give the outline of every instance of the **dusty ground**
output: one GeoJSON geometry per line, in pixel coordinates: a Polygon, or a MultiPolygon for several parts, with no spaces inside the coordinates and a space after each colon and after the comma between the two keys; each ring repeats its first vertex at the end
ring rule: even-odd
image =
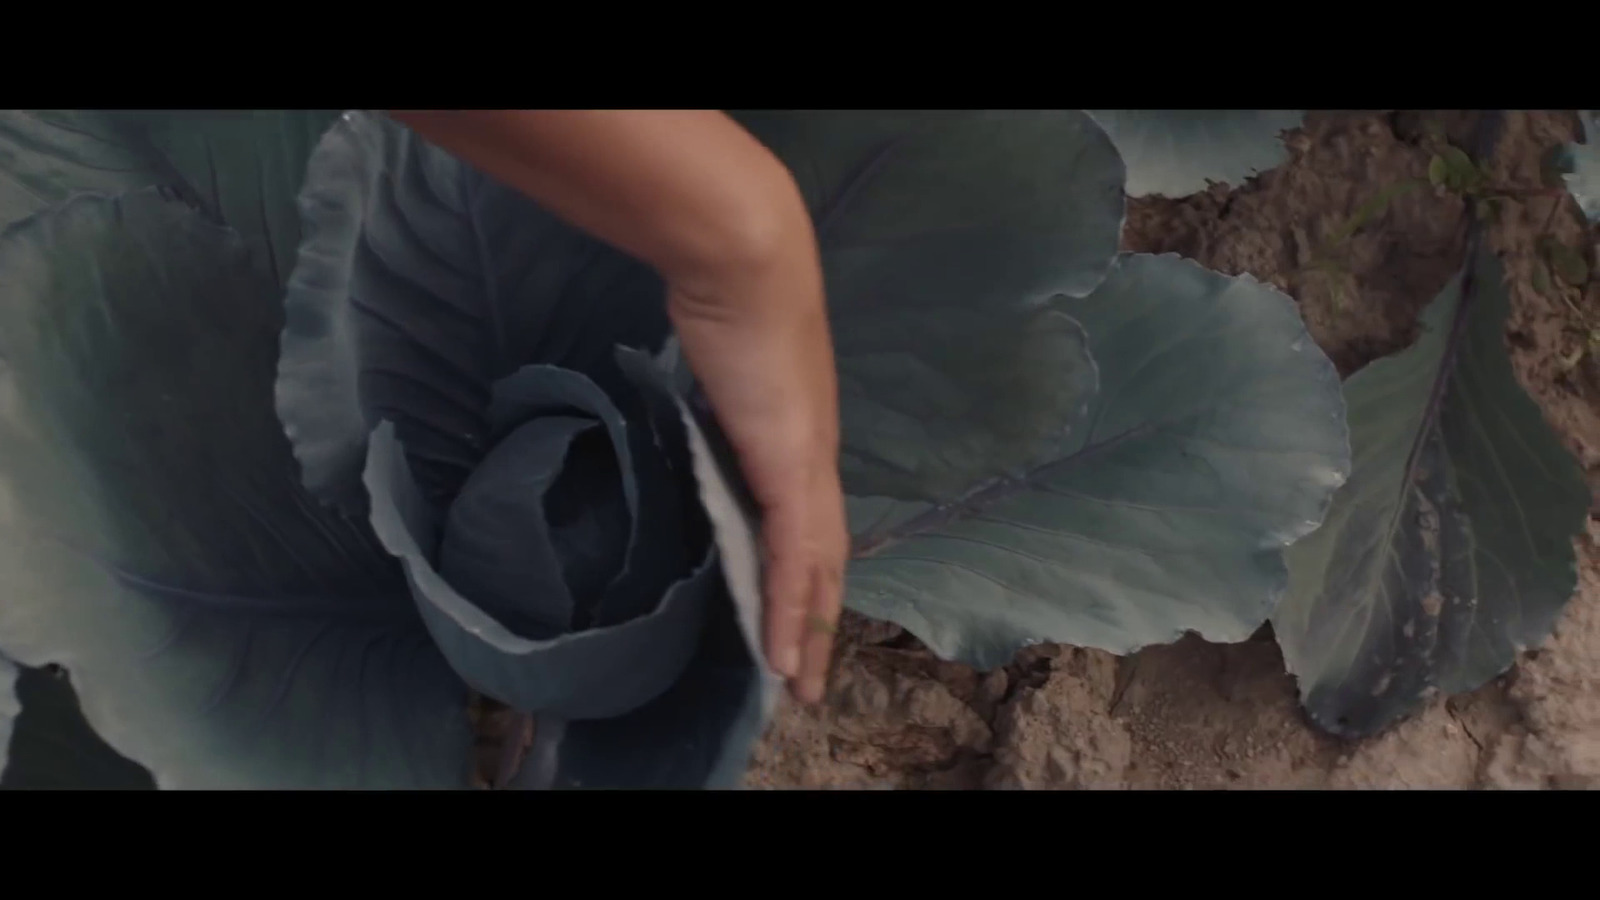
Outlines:
{"type": "MultiPolygon", "coordinates": [[[[852,617],[844,624],[832,697],[821,712],[786,708],[760,748],[747,782],[754,787],[1035,788],[1600,787],[1600,526],[1592,517],[1589,534],[1579,541],[1581,586],[1555,635],[1500,679],[1467,696],[1438,701],[1423,714],[1374,739],[1348,746],[1314,731],[1299,712],[1294,687],[1268,632],[1247,643],[1223,646],[1191,639],[1122,658],[1064,646],[1033,648],[1005,670],[987,674],[935,659],[898,629],[852,617]]],[[[1309,270],[1313,250],[1383,186],[1426,173],[1434,123],[1464,138],[1470,114],[1316,114],[1290,140],[1291,160],[1237,190],[1222,186],[1181,201],[1143,200],[1131,206],[1124,249],[1181,253],[1227,273],[1250,272],[1296,297],[1315,337],[1345,373],[1410,343],[1416,314],[1443,286],[1461,259],[1462,202],[1426,188],[1400,196],[1340,253],[1351,278],[1309,270]]],[[[1551,221],[1556,235],[1575,245],[1584,231],[1571,202],[1536,196],[1508,205],[1489,233],[1516,281],[1508,336],[1519,376],[1596,486],[1600,484],[1600,364],[1585,356],[1575,367],[1565,363],[1588,337],[1578,309],[1600,322],[1600,284],[1566,292],[1576,309],[1531,289],[1535,235],[1551,221]]],[[[1509,113],[1495,159],[1496,180],[1509,187],[1537,191],[1543,150],[1576,135],[1576,119],[1568,113],[1509,113]]]]}

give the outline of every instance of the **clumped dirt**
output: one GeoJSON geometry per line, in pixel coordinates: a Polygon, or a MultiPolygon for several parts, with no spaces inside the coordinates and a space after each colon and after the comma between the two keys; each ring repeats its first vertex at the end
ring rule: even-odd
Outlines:
{"type": "MultiPolygon", "coordinates": [[[[1030,648],[1005,669],[987,674],[936,659],[900,629],[846,614],[830,699],[817,711],[787,705],[759,748],[746,783],[763,788],[1029,789],[1184,788],[1600,788],[1600,523],[1594,519],[1578,544],[1581,585],[1553,636],[1501,678],[1468,695],[1437,699],[1425,712],[1366,742],[1344,743],[1318,732],[1306,721],[1269,631],[1234,646],[1188,639],[1120,659],[1099,651],[1050,646],[1030,648]]],[[[1345,374],[1414,340],[1416,315],[1445,284],[1462,259],[1466,207],[1458,198],[1427,187],[1400,194],[1337,252],[1343,272],[1315,266],[1328,239],[1383,187],[1423,175],[1441,134],[1464,145],[1475,113],[1448,112],[1316,113],[1288,139],[1289,161],[1237,188],[1221,185],[1182,200],[1146,199],[1131,203],[1123,249],[1180,253],[1226,273],[1251,273],[1296,298],[1313,336],[1345,374]]],[[[1575,116],[1561,112],[1508,113],[1492,168],[1497,183],[1528,195],[1505,206],[1487,232],[1513,279],[1513,313],[1506,332],[1518,376],[1596,487],[1600,485],[1600,366],[1588,355],[1572,363],[1590,335],[1580,310],[1600,311],[1600,286],[1533,290],[1537,235],[1548,229],[1570,246],[1591,244],[1570,200],[1542,194],[1541,162],[1547,149],[1578,134],[1575,116]]]]}

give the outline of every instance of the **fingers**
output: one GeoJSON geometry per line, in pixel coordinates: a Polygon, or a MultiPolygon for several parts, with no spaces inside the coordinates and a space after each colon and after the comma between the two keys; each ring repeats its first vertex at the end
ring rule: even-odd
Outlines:
{"type": "Polygon", "coordinates": [[[826,690],[834,636],[842,604],[842,576],[846,552],[842,506],[838,490],[819,490],[814,487],[802,495],[766,510],[764,532],[768,566],[766,583],[769,660],[774,668],[788,679],[795,697],[805,703],[821,702],[826,690]]]}
{"type": "Polygon", "coordinates": [[[837,567],[826,562],[811,569],[810,589],[807,600],[808,612],[805,618],[805,633],[801,642],[801,664],[795,685],[796,697],[806,703],[819,703],[823,698],[826,691],[834,638],[841,607],[841,573],[837,567]]]}
{"type": "Polygon", "coordinates": [[[780,515],[775,512],[766,515],[763,529],[767,557],[765,587],[768,662],[776,671],[792,681],[801,675],[805,619],[808,606],[808,568],[803,557],[793,551],[799,536],[790,515],[780,515]]]}

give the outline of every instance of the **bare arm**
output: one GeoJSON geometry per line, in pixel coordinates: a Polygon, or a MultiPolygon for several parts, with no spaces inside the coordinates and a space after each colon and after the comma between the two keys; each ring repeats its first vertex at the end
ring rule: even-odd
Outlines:
{"type": "Polygon", "coordinates": [[[737,452],[763,514],[763,538],[767,552],[768,655],[775,667],[791,677],[801,699],[819,700],[824,689],[833,623],[837,620],[847,539],[837,470],[838,420],[836,379],[815,238],[807,210],[787,169],[752,136],[719,111],[392,111],[393,118],[584,230],[655,267],[668,283],[667,307],[686,355],[737,452]]]}
{"type": "Polygon", "coordinates": [[[772,265],[795,234],[811,232],[807,213],[787,169],[738,124],[716,110],[575,111],[394,111],[392,117],[582,229],[657,268],[670,283],[691,288],[707,278],[719,282],[734,268],[772,265]]]}

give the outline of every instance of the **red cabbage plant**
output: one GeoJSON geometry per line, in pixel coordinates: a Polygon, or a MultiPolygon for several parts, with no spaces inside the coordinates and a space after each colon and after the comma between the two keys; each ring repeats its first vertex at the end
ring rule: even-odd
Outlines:
{"type": "MultiPolygon", "coordinates": [[[[89,728],[160,787],[466,787],[472,766],[469,691],[510,706],[533,724],[534,750],[506,781],[519,788],[733,786],[775,701],[776,682],[760,661],[755,524],[715,423],[674,355],[657,275],[378,114],[298,112],[0,114],[0,163],[25,192],[0,199],[0,650],[30,673],[52,664],[68,675],[89,728]]],[[[1196,172],[1152,174],[1137,112],[746,111],[734,115],[791,167],[817,222],[838,356],[843,424],[842,465],[855,543],[846,604],[908,628],[941,655],[990,668],[1032,642],[1055,641],[1124,652],[1191,633],[1241,641],[1267,620],[1288,582],[1284,549],[1317,528],[1351,464],[1340,383],[1287,296],[1247,275],[1227,276],[1178,257],[1118,253],[1129,173],[1151,189],[1182,190],[1196,172]]],[[[1230,173],[1271,165],[1284,118],[1275,114],[1223,121],[1248,154],[1209,142],[1230,173]]],[[[12,746],[29,730],[25,704],[12,746]]]]}

